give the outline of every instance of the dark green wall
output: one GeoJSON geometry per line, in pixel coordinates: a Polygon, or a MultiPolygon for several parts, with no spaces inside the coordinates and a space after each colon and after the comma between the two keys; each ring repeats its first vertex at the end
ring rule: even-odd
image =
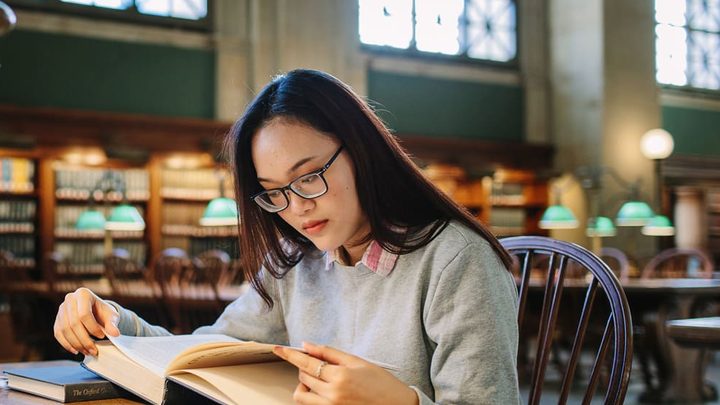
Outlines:
{"type": "Polygon", "coordinates": [[[202,50],[94,39],[76,36],[17,30],[0,39],[0,102],[25,106],[44,106],[159,115],[210,118],[214,117],[215,73],[215,56],[212,50],[202,50]]]}
{"type": "Polygon", "coordinates": [[[396,132],[430,136],[495,140],[506,141],[524,141],[523,124],[523,89],[518,86],[479,83],[475,82],[410,76],[384,72],[370,71],[368,77],[368,94],[386,123],[396,132]]]}
{"type": "Polygon", "coordinates": [[[714,156],[720,156],[720,111],[715,111],[666,106],[662,108],[662,127],[671,133],[673,136],[675,144],[674,154],[684,154],[714,156]]]}

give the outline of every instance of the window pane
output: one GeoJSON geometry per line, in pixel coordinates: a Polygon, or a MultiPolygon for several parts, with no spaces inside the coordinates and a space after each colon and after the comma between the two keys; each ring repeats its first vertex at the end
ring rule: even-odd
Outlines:
{"type": "Polygon", "coordinates": [[[192,0],[173,0],[171,14],[172,17],[188,19],[199,19],[205,17],[207,14],[206,5],[206,1],[192,0]]]}
{"type": "Polygon", "coordinates": [[[416,27],[415,31],[416,39],[416,45],[418,50],[429,52],[436,52],[446,54],[458,54],[460,51],[460,23],[463,12],[463,0],[445,0],[441,1],[433,0],[416,0],[416,27]]]}
{"type": "Polygon", "coordinates": [[[688,0],[688,7],[687,11],[688,27],[694,29],[716,32],[720,31],[720,0],[688,0]]]}
{"type": "Polygon", "coordinates": [[[684,28],[661,24],[656,25],[656,61],[657,69],[656,78],[658,82],[667,84],[680,85],[687,85],[686,73],[687,61],[687,55],[686,32],[684,28]]]}
{"type": "Polygon", "coordinates": [[[139,12],[143,14],[162,16],[170,16],[170,0],[136,0],[136,6],[139,12]]]}
{"type": "Polygon", "coordinates": [[[516,19],[514,2],[507,0],[475,0],[469,2],[467,11],[468,27],[468,56],[475,58],[499,61],[508,61],[516,57],[516,32],[515,25],[516,19]]]}
{"type": "Polygon", "coordinates": [[[695,87],[711,89],[720,89],[719,79],[720,71],[720,55],[717,53],[720,45],[720,36],[715,33],[710,33],[694,31],[690,33],[689,50],[689,66],[688,73],[690,84],[695,87]]]}
{"type": "Polygon", "coordinates": [[[686,9],[686,0],[655,0],[655,18],[658,23],[670,24],[678,26],[682,26],[686,25],[685,13],[686,9]]]}
{"type": "Polygon", "coordinates": [[[134,0],[62,0],[62,2],[69,3],[79,4],[98,7],[114,9],[123,10],[129,8],[132,4],[134,0]]]}
{"type": "Polygon", "coordinates": [[[412,12],[412,0],[359,0],[359,33],[361,42],[371,45],[391,46],[397,48],[408,48],[412,40],[413,25],[412,12]]]}

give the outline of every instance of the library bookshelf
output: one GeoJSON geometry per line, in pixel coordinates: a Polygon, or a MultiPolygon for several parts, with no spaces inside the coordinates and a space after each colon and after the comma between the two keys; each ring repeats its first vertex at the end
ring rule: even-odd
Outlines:
{"type": "MultiPolygon", "coordinates": [[[[161,117],[46,108],[34,108],[0,105],[0,134],[13,134],[0,137],[0,162],[11,161],[15,169],[6,182],[0,173],[0,248],[13,251],[37,277],[41,277],[44,258],[49,252],[62,251],[78,266],[89,274],[101,274],[103,234],[74,230],[74,223],[81,212],[88,207],[94,183],[105,172],[112,171],[125,181],[128,201],[142,213],[146,224],[145,231],[126,231],[113,234],[113,246],[126,248],[136,260],[146,265],[166,247],[181,247],[192,256],[209,249],[223,249],[234,258],[239,257],[237,227],[199,227],[199,219],[207,203],[224,189],[225,196],[233,198],[231,169],[220,162],[222,140],[232,123],[198,119],[161,117]],[[99,151],[102,158],[90,158],[99,151]]],[[[546,182],[533,174],[551,166],[552,148],[540,145],[497,143],[483,141],[438,139],[399,134],[397,138],[427,172],[435,165],[458,166],[456,182],[450,195],[493,228],[499,236],[522,233],[541,234],[536,221],[548,202],[546,182]]],[[[95,205],[102,210],[108,210],[121,201],[119,195],[94,195],[95,205]]],[[[435,176],[441,188],[448,186],[435,176]]]]}

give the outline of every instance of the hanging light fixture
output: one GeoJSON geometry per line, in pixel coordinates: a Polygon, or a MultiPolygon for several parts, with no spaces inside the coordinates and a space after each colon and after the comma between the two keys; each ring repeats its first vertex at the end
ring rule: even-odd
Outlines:
{"type": "Polygon", "coordinates": [[[225,188],[224,181],[225,175],[219,168],[216,172],[219,182],[219,197],[212,199],[208,204],[199,222],[201,226],[236,226],[238,223],[238,211],[236,201],[230,198],[225,197],[225,188]]]}
{"type": "Polygon", "coordinates": [[[588,224],[586,230],[586,235],[589,237],[611,237],[615,236],[617,232],[612,220],[610,218],[603,216],[599,216],[588,219],[588,224]]]}
{"type": "Polygon", "coordinates": [[[539,227],[542,229],[572,229],[577,228],[578,222],[572,211],[567,207],[561,204],[561,195],[564,190],[564,187],[562,188],[555,184],[552,189],[553,193],[553,205],[551,205],[544,211],[539,223],[539,227]]]}
{"type": "Polygon", "coordinates": [[[124,179],[111,170],[107,170],[103,175],[89,194],[90,195],[89,208],[79,216],[75,226],[76,229],[84,231],[104,231],[104,252],[106,256],[112,252],[112,231],[141,231],[145,229],[145,222],[142,216],[136,208],[128,203],[126,194],[124,179]],[[94,205],[94,199],[96,195],[102,195],[107,203],[107,196],[112,193],[119,193],[121,202],[118,206],[114,207],[107,219],[94,205]]]}

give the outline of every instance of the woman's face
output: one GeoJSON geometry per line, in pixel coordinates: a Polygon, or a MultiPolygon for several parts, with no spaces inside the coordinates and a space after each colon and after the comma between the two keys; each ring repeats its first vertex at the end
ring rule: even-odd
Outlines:
{"type": "MultiPolygon", "coordinates": [[[[370,231],[365,216],[361,209],[355,186],[353,163],[344,149],[323,175],[327,183],[328,189],[324,195],[313,199],[305,199],[292,192],[287,192],[289,206],[277,214],[291,226],[314,243],[317,248],[323,250],[334,250],[341,246],[348,248],[370,231]]],[[[322,168],[340,147],[340,143],[329,135],[318,131],[310,126],[290,120],[279,118],[269,122],[256,133],[252,141],[252,158],[260,184],[266,189],[283,187],[299,177],[322,168]]]]}

